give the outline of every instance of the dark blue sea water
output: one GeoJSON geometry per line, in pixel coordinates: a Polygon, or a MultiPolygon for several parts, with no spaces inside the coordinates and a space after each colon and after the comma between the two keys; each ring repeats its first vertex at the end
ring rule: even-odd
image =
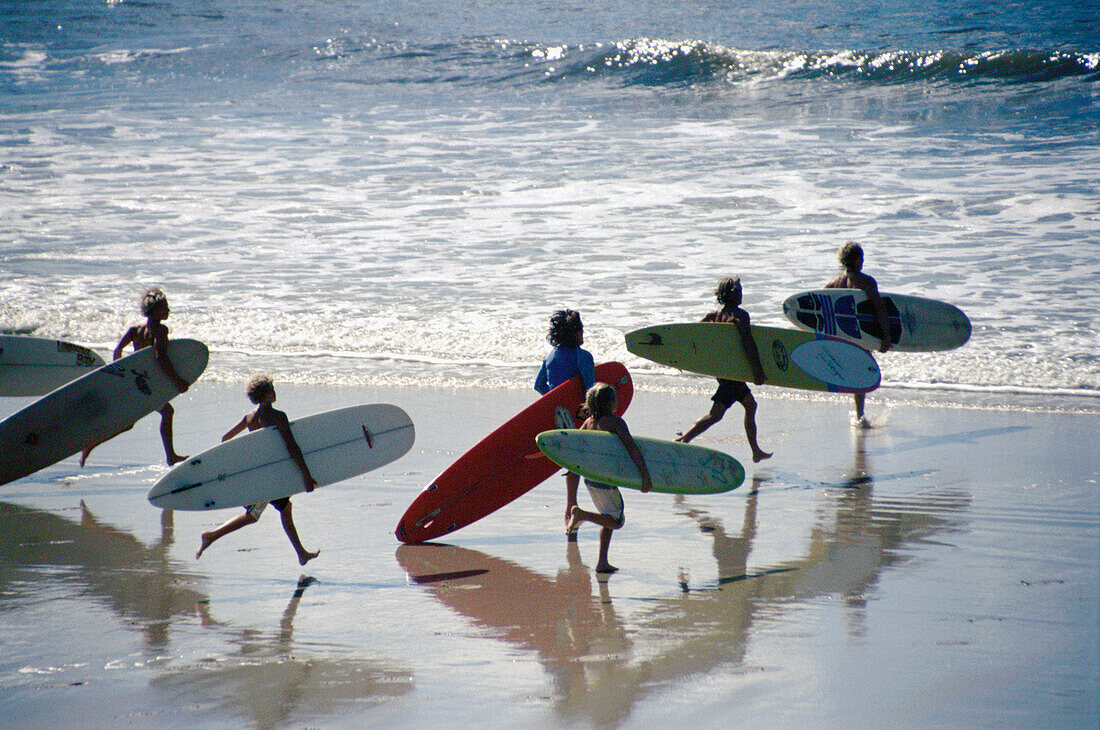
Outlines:
{"type": "Polygon", "coordinates": [[[524,383],[544,349],[545,318],[560,305],[581,309],[598,359],[624,359],[636,372],[662,373],[625,352],[621,333],[645,324],[699,318],[718,276],[741,274],[755,322],[785,326],[779,305],[787,295],[832,279],[839,243],[859,239],[882,289],[945,299],[965,309],[975,325],[971,343],[956,352],[881,357],[885,385],[936,390],[1097,397],[1100,390],[1095,292],[1100,280],[1100,45],[1100,5],[1094,2],[949,2],[902,8],[874,2],[212,2],[8,2],[0,10],[0,329],[68,337],[106,348],[133,317],[139,289],[157,283],[174,299],[173,331],[200,338],[226,356],[212,360],[210,377],[235,379],[254,369],[257,356],[281,377],[314,382],[524,383]]]}

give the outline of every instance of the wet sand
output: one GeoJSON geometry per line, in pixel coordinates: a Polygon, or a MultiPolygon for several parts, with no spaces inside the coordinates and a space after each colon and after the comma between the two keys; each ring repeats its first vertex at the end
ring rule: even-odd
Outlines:
{"type": "MultiPolygon", "coordinates": [[[[344,388],[279,385],[279,405],[293,417],[355,403],[392,402],[410,412],[418,432],[411,453],[381,470],[293,499],[302,542],[322,555],[301,568],[272,509],[258,523],[223,539],[195,561],[200,535],[238,512],[161,513],[144,496],[164,469],[155,415],[96,451],[82,470],[73,458],[0,489],[0,715],[6,728],[55,726],[652,727],[660,723],[706,727],[1085,727],[1100,718],[1100,427],[1098,414],[980,407],[945,407],[883,393],[870,398],[871,431],[852,430],[848,397],[783,398],[759,388],[760,444],[776,456],[754,467],[749,461],[738,408],[695,442],[728,451],[746,465],[746,484],[725,496],[678,498],[624,490],[628,522],[612,540],[611,559],[621,570],[607,579],[594,573],[598,533],[588,524],[573,544],[563,534],[564,479],[558,474],[510,506],[432,546],[400,546],[392,534],[398,518],[419,490],[460,453],[534,398],[534,391],[344,388]]],[[[192,454],[213,445],[247,408],[242,386],[201,382],[177,400],[177,449],[192,454]]],[[[707,410],[708,393],[686,396],[647,392],[642,384],[626,417],[635,434],[670,438],[707,410]]],[[[4,398],[0,418],[30,401],[4,398]]]]}

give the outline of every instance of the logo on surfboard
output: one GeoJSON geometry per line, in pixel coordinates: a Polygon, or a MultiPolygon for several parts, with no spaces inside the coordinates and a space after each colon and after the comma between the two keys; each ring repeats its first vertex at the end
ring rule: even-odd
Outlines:
{"type": "Polygon", "coordinates": [[[789,365],[789,355],[785,346],[778,340],[773,340],[772,348],[773,358],[778,368],[782,371],[786,371],[789,365]]]}

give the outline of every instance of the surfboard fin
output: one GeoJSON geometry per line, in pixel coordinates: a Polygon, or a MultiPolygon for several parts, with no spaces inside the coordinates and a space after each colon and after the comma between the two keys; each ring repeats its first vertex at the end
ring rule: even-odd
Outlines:
{"type": "Polygon", "coordinates": [[[437,508],[418,520],[414,524],[418,527],[422,527],[426,524],[432,521],[441,511],[441,509],[437,508]]]}

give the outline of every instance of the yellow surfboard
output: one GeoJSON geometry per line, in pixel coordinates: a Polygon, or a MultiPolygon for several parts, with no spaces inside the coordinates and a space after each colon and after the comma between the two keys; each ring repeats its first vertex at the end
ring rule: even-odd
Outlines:
{"type": "MultiPolygon", "coordinates": [[[[832,392],[868,392],[878,387],[882,378],[879,367],[871,354],[851,343],[816,333],[752,325],[750,329],[757,348],[768,385],[832,392]]],[[[734,380],[753,382],[753,374],[736,325],[727,323],[699,322],[658,325],[632,331],[625,336],[628,351],[643,358],[678,369],[734,380]]]]}

